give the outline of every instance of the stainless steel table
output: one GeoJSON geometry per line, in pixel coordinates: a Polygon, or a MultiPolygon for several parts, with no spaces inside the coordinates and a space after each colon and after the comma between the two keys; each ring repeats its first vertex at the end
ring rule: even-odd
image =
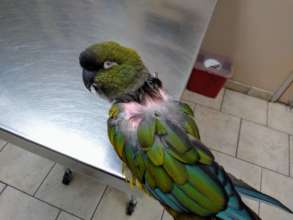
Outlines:
{"type": "Polygon", "coordinates": [[[100,41],[114,40],[137,50],[141,55],[147,66],[151,71],[158,72],[166,87],[172,95],[179,97],[185,86],[215,6],[217,0],[79,0],[64,1],[56,0],[29,0],[25,1],[9,0],[2,0],[0,6],[0,137],[18,145],[28,150],[56,161],[85,174],[96,177],[102,182],[113,185],[121,189],[125,187],[119,161],[107,139],[106,130],[107,111],[109,104],[86,91],[81,80],[81,70],[78,63],[79,53],[90,44],[100,41]]]}

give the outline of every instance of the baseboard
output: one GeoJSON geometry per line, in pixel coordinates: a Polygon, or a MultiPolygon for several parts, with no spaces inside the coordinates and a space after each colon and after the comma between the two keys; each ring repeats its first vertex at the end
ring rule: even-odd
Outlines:
{"type": "Polygon", "coordinates": [[[228,80],[225,85],[225,88],[242,93],[255,97],[260,98],[265,100],[270,101],[273,95],[273,92],[250,86],[246,84],[233,80],[228,80]]]}

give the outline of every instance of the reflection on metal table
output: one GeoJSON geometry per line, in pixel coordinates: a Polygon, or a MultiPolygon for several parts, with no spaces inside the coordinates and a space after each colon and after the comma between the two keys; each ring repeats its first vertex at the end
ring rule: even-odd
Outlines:
{"type": "Polygon", "coordinates": [[[18,145],[28,150],[63,164],[75,170],[91,176],[97,177],[102,182],[110,184],[123,190],[125,186],[121,172],[121,164],[108,140],[106,128],[107,112],[110,104],[88,93],[82,84],[81,75],[81,69],[78,62],[79,53],[90,44],[100,41],[113,40],[136,49],[141,55],[149,70],[153,72],[158,72],[168,91],[173,95],[178,98],[183,90],[187,81],[204,35],[216,4],[216,0],[163,0],[159,1],[151,0],[123,0],[119,1],[107,0],[84,0],[80,1],[38,0],[19,1],[13,0],[1,1],[0,26],[1,30],[0,41],[0,137],[18,145]]]}

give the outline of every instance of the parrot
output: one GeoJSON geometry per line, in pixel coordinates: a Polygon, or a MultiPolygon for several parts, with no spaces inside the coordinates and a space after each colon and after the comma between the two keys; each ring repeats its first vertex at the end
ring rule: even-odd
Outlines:
{"type": "Polygon", "coordinates": [[[146,193],[158,201],[175,220],[256,220],[261,218],[242,201],[240,194],[272,204],[290,213],[291,210],[278,200],[255,189],[239,179],[226,172],[222,166],[218,164],[209,148],[201,141],[199,129],[196,123],[194,113],[190,106],[171,97],[164,88],[162,83],[157,74],[150,73],[139,54],[134,49],[126,47],[114,41],[105,41],[92,44],[79,54],[79,62],[82,69],[82,78],[84,85],[88,90],[109,101],[111,105],[108,115],[107,126],[109,140],[122,163],[129,170],[136,185],[141,187],[146,193]]]}

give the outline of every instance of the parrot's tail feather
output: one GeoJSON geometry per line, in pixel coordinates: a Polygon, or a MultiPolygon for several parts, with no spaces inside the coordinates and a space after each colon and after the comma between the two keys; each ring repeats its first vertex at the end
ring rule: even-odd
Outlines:
{"type": "Polygon", "coordinates": [[[260,200],[269,204],[280,208],[290,213],[293,213],[290,209],[278,200],[270,196],[258,191],[244,182],[236,178],[230,174],[229,176],[232,181],[236,191],[241,194],[252,198],[255,199],[260,200]]]}
{"type": "Polygon", "coordinates": [[[242,209],[236,209],[229,207],[224,211],[219,213],[217,216],[218,217],[223,220],[261,220],[261,219],[257,214],[244,204],[242,204],[242,209]]]}

